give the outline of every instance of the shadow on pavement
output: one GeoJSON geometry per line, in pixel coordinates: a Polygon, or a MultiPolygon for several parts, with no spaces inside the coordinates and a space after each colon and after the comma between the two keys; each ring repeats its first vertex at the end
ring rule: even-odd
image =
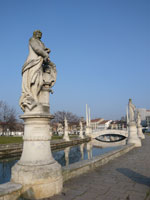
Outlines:
{"type": "Polygon", "coordinates": [[[124,175],[128,177],[135,182],[140,183],[138,184],[143,184],[149,186],[150,186],[150,178],[149,178],[138,173],[133,171],[134,170],[131,170],[127,168],[117,168],[116,170],[124,175]]]}

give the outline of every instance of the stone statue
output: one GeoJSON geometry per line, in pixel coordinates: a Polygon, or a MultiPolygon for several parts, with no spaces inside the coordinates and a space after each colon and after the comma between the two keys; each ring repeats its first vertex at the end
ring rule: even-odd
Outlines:
{"type": "Polygon", "coordinates": [[[129,104],[128,102],[129,110],[129,122],[135,122],[135,107],[132,103],[132,99],[129,99],[129,104]]]}
{"type": "Polygon", "coordinates": [[[29,41],[29,54],[27,60],[23,66],[22,73],[22,93],[19,104],[24,112],[25,113],[19,117],[24,120],[24,126],[23,149],[22,154],[19,161],[14,165],[12,169],[11,180],[12,182],[21,184],[22,186],[21,196],[23,196],[23,199],[46,199],[52,196],[61,192],[63,185],[63,180],[61,167],[59,163],[54,159],[51,151],[51,147],[50,140],[51,140],[52,128],[50,122],[53,117],[50,113],[49,93],[51,92],[51,88],[54,84],[56,80],[56,68],[55,64],[51,62],[49,57],[50,49],[46,48],[44,44],[41,41],[42,33],[38,30],[33,32],[33,37],[29,41]]]}
{"type": "Polygon", "coordinates": [[[136,123],[137,121],[137,126],[141,126],[141,116],[139,110],[137,113],[136,123]]]}
{"type": "Polygon", "coordinates": [[[80,135],[79,133],[80,138],[84,139],[82,138],[84,138],[83,133],[83,125],[81,119],[79,125],[80,123],[80,135]]]}
{"type": "Polygon", "coordinates": [[[127,144],[135,144],[136,147],[140,147],[141,145],[141,140],[140,140],[138,132],[139,132],[136,125],[136,121],[135,112],[136,108],[135,107],[132,103],[132,101],[133,100],[129,99],[128,107],[129,109],[129,113],[128,128],[128,133],[127,144]]]}
{"type": "Polygon", "coordinates": [[[83,129],[82,121],[80,119],[79,125],[80,123],[80,129],[83,129]]]}
{"type": "Polygon", "coordinates": [[[145,136],[142,131],[141,118],[140,112],[138,110],[136,118],[137,128],[137,133],[139,138],[144,139],[145,139],[145,136]]]}
{"type": "Polygon", "coordinates": [[[51,62],[49,57],[50,49],[46,47],[45,46],[43,42],[41,41],[42,33],[41,31],[37,30],[33,32],[33,36],[29,39],[29,54],[27,59],[23,66],[22,71],[22,77],[23,75],[22,82],[22,95],[19,103],[21,108],[24,112],[28,111],[32,111],[33,109],[39,105],[45,104],[44,103],[44,101],[50,102],[49,101],[49,93],[47,96],[48,100],[44,100],[44,93],[43,95],[42,93],[42,89],[43,91],[45,87],[48,88],[48,89],[50,93],[50,88],[53,86],[56,81],[56,74],[57,76],[56,68],[55,64],[51,62]]]}
{"type": "Polygon", "coordinates": [[[68,124],[66,116],[64,120],[65,129],[68,130],[68,124]]]}
{"type": "Polygon", "coordinates": [[[67,118],[65,116],[64,123],[64,134],[63,139],[66,141],[70,141],[70,139],[68,133],[68,125],[67,118]]]}
{"type": "Polygon", "coordinates": [[[58,128],[57,129],[58,135],[62,135],[63,133],[63,125],[60,123],[58,123],[58,128]]]}

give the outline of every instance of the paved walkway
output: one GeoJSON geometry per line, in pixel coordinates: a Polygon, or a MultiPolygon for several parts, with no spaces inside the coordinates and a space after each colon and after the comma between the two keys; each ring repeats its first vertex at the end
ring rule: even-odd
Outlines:
{"type": "Polygon", "coordinates": [[[150,200],[150,136],[146,136],[146,139],[142,141],[143,146],[139,148],[135,148],[131,151],[124,155],[111,161],[105,165],[101,167],[95,169],[95,170],[72,179],[64,183],[64,187],[63,191],[61,195],[57,195],[51,198],[47,198],[50,200],[150,200]]]}

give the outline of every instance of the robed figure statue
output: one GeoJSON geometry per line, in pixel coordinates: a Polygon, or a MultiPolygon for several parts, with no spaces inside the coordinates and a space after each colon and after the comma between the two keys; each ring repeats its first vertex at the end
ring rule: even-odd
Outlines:
{"type": "Polygon", "coordinates": [[[132,99],[129,99],[128,108],[129,106],[129,122],[135,122],[135,107],[132,102],[132,99]]]}
{"type": "Polygon", "coordinates": [[[138,110],[136,120],[137,126],[141,126],[141,116],[139,111],[138,110]]]}
{"type": "Polygon", "coordinates": [[[52,196],[61,192],[63,185],[63,180],[61,166],[53,157],[51,150],[50,139],[51,141],[51,128],[50,122],[53,117],[50,113],[49,93],[52,92],[51,88],[54,84],[56,80],[56,67],[54,63],[52,63],[49,57],[50,49],[46,47],[41,41],[42,34],[40,30],[35,30],[33,34],[29,41],[29,54],[27,59],[23,66],[22,71],[22,92],[20,100],[20,105],[24,113],[20,117],[24,122],[23,151],[19,161],[12,167],[11,172],[11,181],[14,183],[18,183],[22,186],[21,190],[21,194],[24,199],[46,199],[52,196]]]}
{"type": "Polygon", "coordinates": [[[42,90],[45,85],[46,85],[50,88],[53,86],[56,81],[56,75],[57,73],[55,64],[51,62],[49,57],[50,49],[46,47],[45,46],[43,42],[41,41],[42,33],[41,31],[37,30],[33,32],[33,36],[29,39],[29,54],[27,59],[23,66],[22,71],[22,77],[23,75],[22,82],[22,94],[20,100],[20,106],[24,112],[28,111],[32,111],[32,110],[43,102],[42,98],[42,90]]]}

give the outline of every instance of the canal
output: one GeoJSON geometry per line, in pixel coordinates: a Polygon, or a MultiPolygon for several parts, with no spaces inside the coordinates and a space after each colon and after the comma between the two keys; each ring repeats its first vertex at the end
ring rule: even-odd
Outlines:
{"type": "MultiPolygon", "coordinates": [[[[53,156],[56,161],[62,165],[60,166],[67,166],[76,162],[78,162],[82,160],[92,159],[93,157],[101,155],[106,153],[120,148],[122,146],[120,146],[116,144],[113,146],[108,146],[104,147],[101,145],[98,146],[96,142],[95,145],[96,143],[95,147],[93,142],[88,142],[86,143],[82,143],[82,144],[70,147],[67,147],[64,149],[52,151],[53,156]]],[[[11,173],[11,169],[14,164],[21,158],[19,157],[14,157],[16,158],[2,159],[0,161],[0,184],[10,181],[11,173]]]]}

